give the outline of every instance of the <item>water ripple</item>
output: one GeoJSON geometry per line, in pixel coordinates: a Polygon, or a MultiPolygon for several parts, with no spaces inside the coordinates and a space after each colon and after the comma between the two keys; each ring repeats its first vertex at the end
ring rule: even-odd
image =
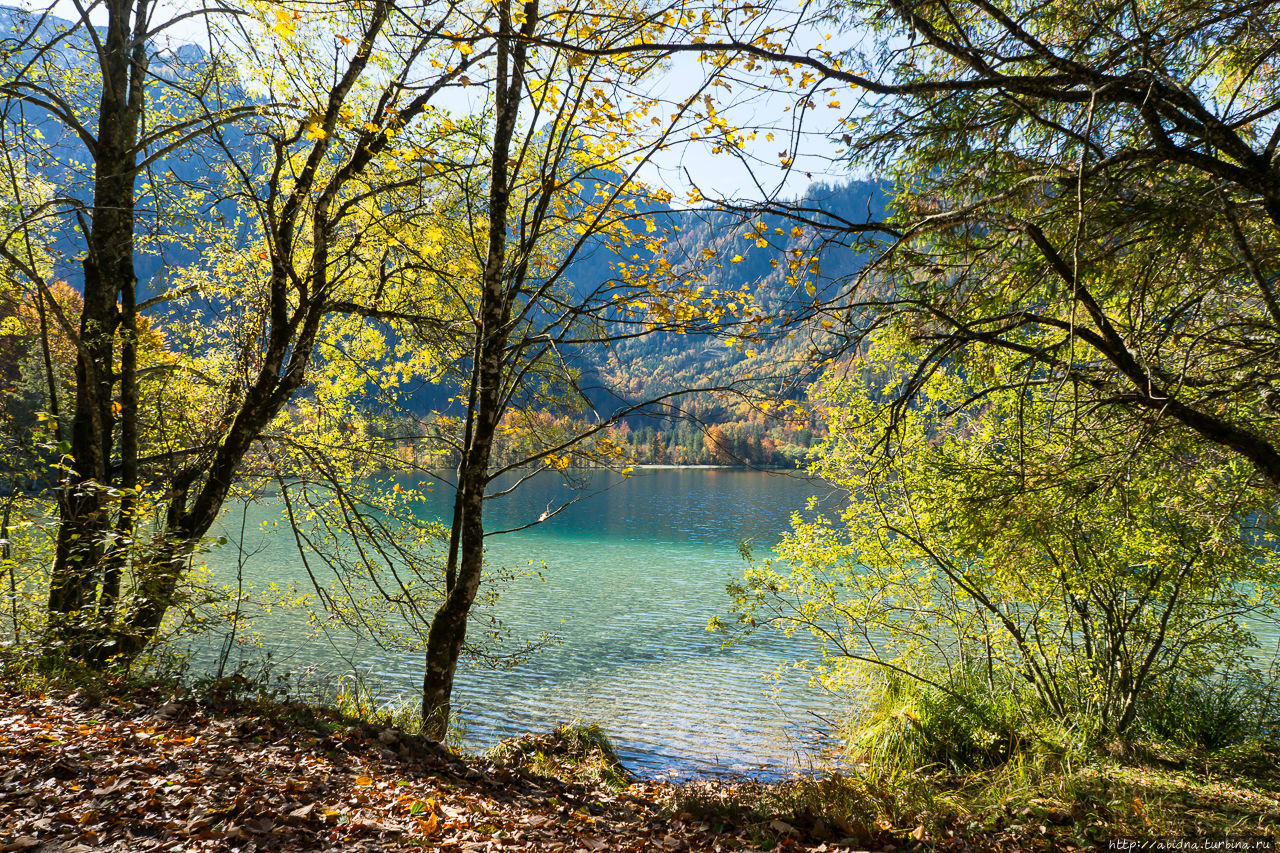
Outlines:
{"type": "MultiPolygon", "coordinates": [[[[704,629],[708,619],[727,609],[726,581],[741,575],[740,539],[766,547],[784,532],[789,517],[816,491],[813,482],[755,472],[670,470],[620,480],[603,472],[590,479],[596,494],[535,529],[493,539],[486,552],[490,564],[519,567],[546,562],[545,582],[522,578],[505,591],[497,613],[518,637],[554,632],[560,641],[512,672],[466,669],[459,672],[454,698],[469,742],[475,747],[579,718],[601,723],[612,736],[625,763],[641,773],[683,776],[730,772],[775,774],[805,766],[814,742],[812,712],[832,714],[832,701],[795,673],[775,683],[765,679],[789,659],[814,651],[802,642],[762,636],[728,649],[704,629]]],[[[420,658],[377,651],[340,637],[326,644],[288,639],[298,635],[287,616],[262,624],[277,655],[295,663],[331,666],[344,657],[372,674],[385,692],[413,695],[421,680],[420,658]]],[[[541,478],[494,504],[486,523],[495,528],[526,522],[568,495],[555,480],[541,478]]],[[[286,537],[274,536],[247,566],[259,583],[300,581],[306,578],[286,537]]],[[[234,571],[235,554],[225,549],[209,557],[216,574],[234,571]]],[[[255,506],[252,520],[267,520],[276,510],[255,506]]],[[[440,504],[424,511],[445,516],[444,495],[434,493],[440,504]]]]}

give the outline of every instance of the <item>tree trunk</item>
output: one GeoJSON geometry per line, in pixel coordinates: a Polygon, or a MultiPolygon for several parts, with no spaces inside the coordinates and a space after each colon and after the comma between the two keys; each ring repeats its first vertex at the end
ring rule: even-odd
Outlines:
{"type": "MultiPolygon", "coordinates": [[[[523,90],[527,40],[513,43],[509,0],[499,4],[500,37],[497,47],[495,83],[495,124],[490,176],[488,245],[474,342],[467,425],[455,503],[446,576],[446,594],[429,627],[424,673],[422,714],[425,734],[438,740],[446,736],[451,709],[451,697],[457,661],[464,646],[468,616],[482,577],[484,536],[482,513],[493,439],[505,407],[503,391],[511,310],[514,297],[506,271],[507,220],[510,200],[508,166],[511,144],[523,90]]],[[[537,16],[536,2],[524,4],[523,35],[531,35],[537,16]]]]}
{"type": "Polygon", "coordinates": [[[102,643],[94,658],[95,662],[101,657],[102,662],[112,657],[125,661],[131,661],[145,649],[155,637],[177,590],[191,552],[188,544],[178,540],[164,540],[137,566],[138,588],[136,596],[137,604],[111,635],[111,641],[102,643]]]}
{"type": "MultiPolygon", "coordinates": [[[[82,345],[77,354],[75,403],[70,442],[70,465],[58,498],[60,521],[48,603],[51,627],[67,641],[66,654],[83,661],[99,643],[89,610],[110,544],[113,522],[104,490],[113,461],[116,413],[112,394],[116,379],[114,336],[121,318],[117,303],[127,291],[126,304],[132,306],[135,284],[134,243],[136,159],[139,124],[144,105],[146,63],[145,40],[148,0],[138,0],[136,10],[128,0],[107,2],[108,21],[98,57],[102,78],[94,159],[95,175],[92,209],[86,235],[87,252],[84,262],[84,295],[79,334],[82,345]]],[[[122,394],[131,400],[132,387],[122,394]]],[[[135,381],[131,370],[124,381],[135,381]]],[[[136,441],[129,450],[136,454],[136,441]]]]}
{"type": "Polygon", "coordinates": [[[451,696],[458,659],[464,646],[469,612],[480,583],[483,567],[483,533],[482,513],[485,470],[465,462],[460,468],[459,489],[455,499],[457,525],[451,539],[451,555],[456,562],[455,581],[447,590],[445,598],[433,618],[428,635],[423,684],[423,716],[424,734],[442,741],[447,733],[451,711],[451,696]]]}

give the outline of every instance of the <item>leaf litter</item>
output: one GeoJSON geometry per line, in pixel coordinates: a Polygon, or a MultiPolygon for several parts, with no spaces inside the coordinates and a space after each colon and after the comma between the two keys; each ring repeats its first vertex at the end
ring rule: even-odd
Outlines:
{"type": "MultiPolygon", "coordinates": [[[[0,851],[144,851],[256,853],[260,851],[403,851],[427,849],[461,853],[520,850],[566,853],[617,851],[729,851],[760,846],[745,829],[714,827],[671,809],[671,783],[627,780],[625,787],[537,774],[492,758],[464,757],[427,738],[343,719],[334,712],[299,706],[143,695],[104,697],[81,691],[69,694],[28,694],[0,687],[0,851]]],[[[775,845],[788,849],[837,849],[828,844],[805,845],[790,833],[779,833],[775,845]]]]}

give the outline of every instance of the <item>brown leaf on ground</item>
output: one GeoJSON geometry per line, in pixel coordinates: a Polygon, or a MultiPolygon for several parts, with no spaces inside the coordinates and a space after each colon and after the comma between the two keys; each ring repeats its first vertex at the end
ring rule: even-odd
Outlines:
{"type": "MultiPolygon", "coordinates": [[[[160,695],[94,699],[0,691],[0,850],[187,851],[367,851],[375,853],[438,849],[444,851],[727,851],[752,846],[744,831],[711,832],[705,823],[688,823],[689,814],[671,815],[668,785],[645,780],[620,791],[493,766],[480,759],[465,759],[426,739],[376,727],[348,724],[329,712],[289,707],[251,708],[160,695]]],[[[787,850],[805,847],[788,835],[787,850]]]]}

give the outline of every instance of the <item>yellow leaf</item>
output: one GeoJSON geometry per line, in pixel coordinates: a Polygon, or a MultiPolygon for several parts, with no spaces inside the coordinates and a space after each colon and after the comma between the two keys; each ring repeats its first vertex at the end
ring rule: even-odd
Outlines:
{"type": "Polygon", "coordinates": [[[459,52],[464,55],[468,55],[472,53],[474,49],[472,45],[468,43],[459,43],[458,48],[459,52]]]}
{"type": "Polygon", "coordinates": [[[284,36],[291,36],[296,28],[296,22],[294,18],[290,13],[280,10],[275,10],[275,23],[272,30],[278,34],[284,36]]]}
{"type": "Polygon", "coordinates": [[[359,776],[354,780],[354,784],[358,786],[369,786],[375,782],[371,777],[365,776],[359,776]]]}
{"type": "Polygon", "coordinates": [[[736,255],[731,259],[731,263],[740,263],[745,259],[740,255],[736,255]]]}

